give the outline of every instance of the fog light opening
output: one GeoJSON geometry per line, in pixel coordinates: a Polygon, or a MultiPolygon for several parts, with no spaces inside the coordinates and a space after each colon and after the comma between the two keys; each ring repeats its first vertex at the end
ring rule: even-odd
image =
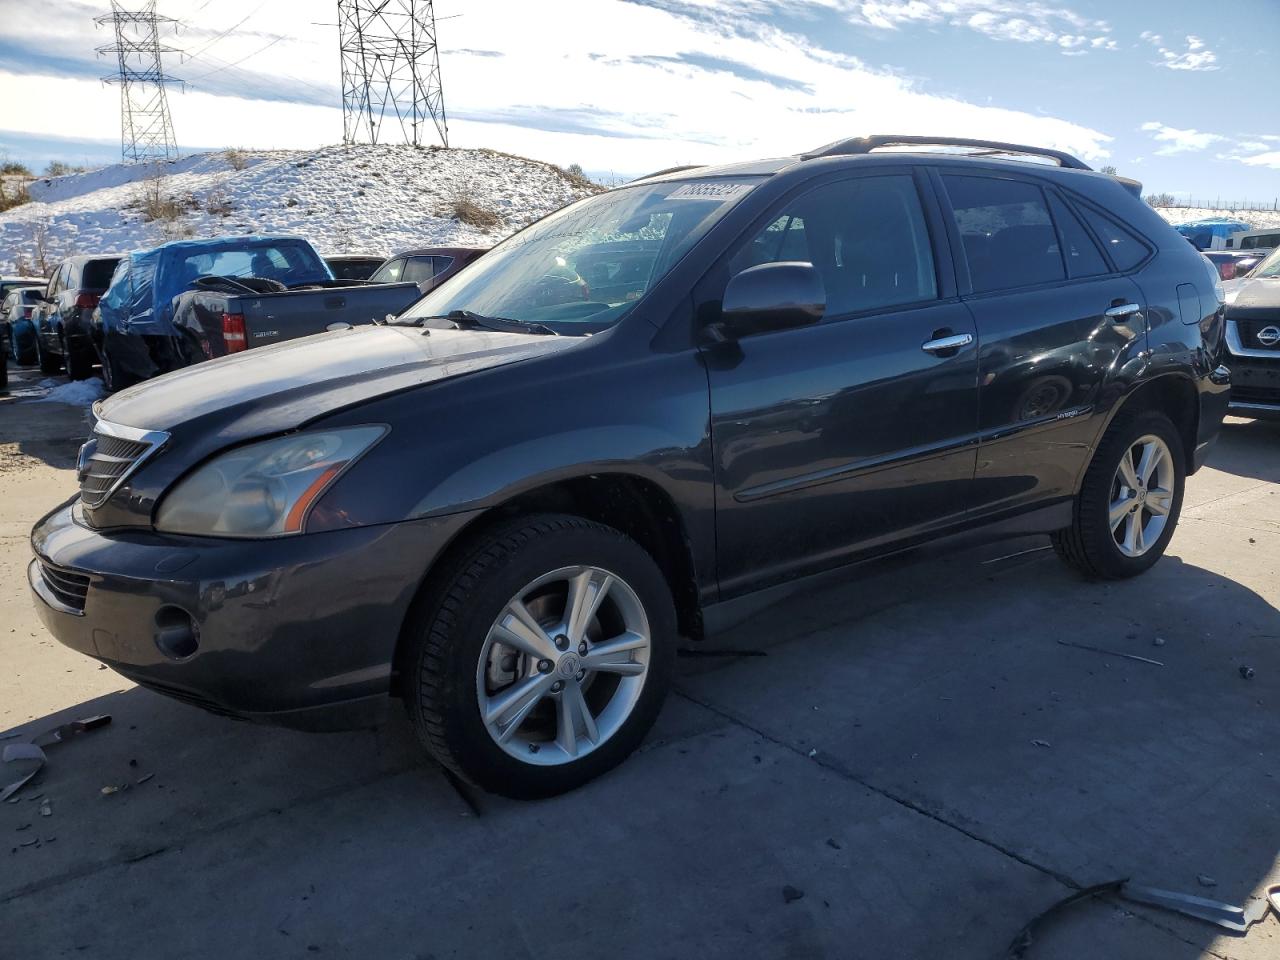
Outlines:
{"type": "Polygon", "coordinates": [[[182,660],[192,656],[196,653],[199,643],[199,629],[194,619],[183,609],[173,606],[164,606],[158,610],[155,616],[156,631],[154,637],[155,645],[165,656],[175,660],[182,660]]]}

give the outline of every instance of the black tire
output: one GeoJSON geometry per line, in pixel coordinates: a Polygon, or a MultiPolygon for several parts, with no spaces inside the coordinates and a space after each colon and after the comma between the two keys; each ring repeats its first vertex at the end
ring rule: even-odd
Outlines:
{"type": "Polygon", "coordinates": [[[40,339],[37,336],[36,347],[37,357],[39,368],[42,374],[50,375],[59,374],[62,370],[62,362],[60,357],[47,353],[40,339]]]}
{"type": "Polygon", "coordinates": [[[0,391],[7,391],[8,385],[8,369],[9,359],[8,352],[4,350],[0,350],[0,391]]]}
{"type": "Polygon", "coordinates": [[[64,364],[67,375],[71,380],[84,380],[90,378],[93,374],[93,350],[84,348],[73,349],[65,337],[62,340],[64,364]]]}
{"type": "Polygon", "coordinates": [[[634,751],[655,721],[670,685],[676,645],[676,619],[670,588],[654,560],[639,545],[612,528],[577,517],[547,514],[522,518],[491,530],[457,553],[411,621],[403,689],[408,712],[422,743],[449,770],[483,789],[519,800],[546,797],[569,791],[612,769],[634,751]],[[629,585],[641,602],[650,631],[648,672],[631,712],[611,736],[578,759],[548,767],[521,761],[498,746],[481,719],[476,673],[490,628],[514,595],[543,574],[574,565],[594,565],[614,573],[629,585]]]}
{"type": "Polygon", "coordinates": [[[1176,528],[1183,499],[1186,474],[1186,457],[1180,434],[1167,416],[1156,410],[1127,415],[1121,413],[1108,429],[1096,451],[1076,500],[1072,526],[1051,535],[1055,551],[1064,562],[1088,578],[1109,580],[1129,578],[1145,572],[1162,556],[1176,528]],[[1175,480],[1171,507],[1161,534],[1141,556],[1129,556],[1122,551],[1111,528],[1109,514],[1113,485],[1121,459],[1138,439],[1152,434],[1162,440],[1172,455],[1175,480]]]}
{"type": "Polygon", "coordinates": [[[118,363],[104,345],[99,349],[101,376],[106,394],[110,394],[126,388],[132,383],[121,370],[118,363]]]}

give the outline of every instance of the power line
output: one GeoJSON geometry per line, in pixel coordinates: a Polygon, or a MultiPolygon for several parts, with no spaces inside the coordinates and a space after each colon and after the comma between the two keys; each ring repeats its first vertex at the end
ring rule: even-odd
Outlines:
{"type": "Polygon", "coordinates": [[[94,19],[99,26],[112,24],[116,42],[96,48],[99,55],[115,54],[118,65],[117,74],[102,78],[105,83],[119,84],[121,91],[121,127],[122,159],[127,163],[177,159],[179,155],[167,101],[166,84],[182,82],[164,73],[161,59],[162,53],[176,51],[159,43],[159,25],[175,23],[174,19],[156,15],[155,0],[149,0],[141,11],[125,11],[116,0],[111,0],[112,13],[94,19]]]}
{"type": "Polygon", "coordinates": [[[344,143],[381,141],[383,122],[394,117],[403,138],[416,146],[423,143],[423,129],[428,119],[434,124],[441,142],[448,147],[448,132],[436,36],[436,22],[432,0],[337,0],[343,105],[344,143]]]}

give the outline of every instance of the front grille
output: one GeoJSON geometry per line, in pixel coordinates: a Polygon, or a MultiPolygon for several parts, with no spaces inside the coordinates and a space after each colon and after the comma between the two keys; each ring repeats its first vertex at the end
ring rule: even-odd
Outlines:
{"type": "Polygon", "coordinates": [[[78,613],[83,613],[90,581],[89,576],[55,566],[40,558],[39,563],[40,573],[50,593],[64,606],[78,613]]]}
{"type": "Polygon", "coordinates": [[[93,437],[82,449],[78,466],[81,500],[89,508],[100,506],[135,468],[167,438],[166,434],[139,430],[99,421],[95,428],[93,437]]]}
{"type": "Polygon", "coordinates": [[[1280,356],[1280,342],[1265,343],[1258,340],[1258,334],[1265,329],[1280,330],[1280,316],[1243,319],[1235,319],[1239,331],[1242,344],[1249,349],[1274,351],[1280,356]]]}
{"type": "Polygon", "coordinates": [[[1230,398],[1232,402],[1263,404],[1280,406],[1280,388],[1274,389],[1268,389],[1233,385],[1231,391],[1230,398]]]}

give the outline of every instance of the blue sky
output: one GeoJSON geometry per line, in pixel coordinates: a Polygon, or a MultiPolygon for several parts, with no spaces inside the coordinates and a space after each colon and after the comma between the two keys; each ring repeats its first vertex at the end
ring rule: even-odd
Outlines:
{"type": "MultiPolygon", "coordinates": [[[[1056,146],[1144,181],[1148,189],[1203,199],[1259,200],[1280,197],[1280,114],[1264,85],[1280,44],[1280,2],[1269,0],[1227,6],[1194,0],[1110,3],[1091,0],[613,0],[436,0],[451,144],[494,147],[621,178],[680,163],[727,161],[799,151],[842,136],[879,132],[969,135],[1056,146]]],[[[307,147],[341,140],[335,3],[324,0],[159,0],[158,10],[181,23],[163,39],[180,51],[166,55],[166,70],[189,83],[170,92],[175,126],[184,150],[227,147],[307,147]]],[[[0,151],[41,167],[51,158],[99,164],[119,157],[118,93],[97,80],[113,66],[93,50],[111,39],[92,19],[110,9],[106,0],[0,0],[0,151]]]]}

